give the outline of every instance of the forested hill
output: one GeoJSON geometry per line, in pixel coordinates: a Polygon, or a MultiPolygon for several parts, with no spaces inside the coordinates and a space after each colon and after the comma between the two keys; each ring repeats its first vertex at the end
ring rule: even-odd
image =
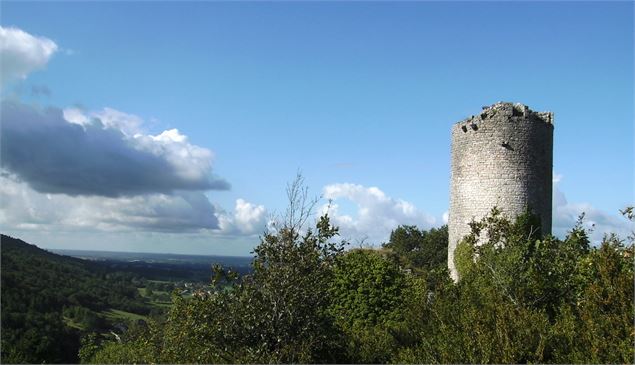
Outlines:
{"type": "Polygon", "coordinates": [[[73,363],[78,361],[77,354],[81,332],[86,327],[108,327],[99,313],[113,308],[139,314],[148,314],[150,308],[143,300],[133,282],[135,278],[130,273],[114,272],[102,264],[50,253],[26,242],[1,234],[0,250],[1,254],[1,354],[3,363],[73,363]]]}

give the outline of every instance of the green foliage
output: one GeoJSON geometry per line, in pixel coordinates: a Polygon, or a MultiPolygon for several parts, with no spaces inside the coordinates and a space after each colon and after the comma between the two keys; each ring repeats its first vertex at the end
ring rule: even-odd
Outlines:
{"type": "Polygon", "coordinates": [[[174,304],[164,324],[151,320],[148,326],[131,331],[119,342],[104,342],[99,352],[87,341],[84,359],[104,363],[215,363],[344,362],[367,363],[633,363],[635,336],[633,290],[635,249],[613,236],[607,236],[599,247],[592,247],[580,221],[564,240],[540,236],[539,220],[528,213],[511,222],[494,209],[489,216],[472,224],[472,233],[459,244],[454,256],[462,279],[457,283],[435,271],[446,263],[439,258],[423,263],[417,260],[418,250],[414,249],[426,234],[413,227],[399,227],[384,251],[358,250],[342,253],[342,245],[330,241],[338,234],[325,215],[313,229],[300,234],[299,225],[289,224],[263,237],[257,249],[253,275],[237,278],[217,267],[209,293],[200,293],[189,299],[175,296],[174,304]]]}
{"type": "Polygon", "coordinates": [[[634,296],[633,281],[634,277],[633,262],[635,251],[633,244],[627,247],[616,236],[607,236],[599,248],[594,250],[581,261],[581,273],[582,279],[574,302],[563,305],[554,329],[554,359],[559,362],[576,363],[623,363],[632,362],[634,358],[635,328],[633,320],[634,296]]]}
{"type": "MultiPolygon", "coordinates": [[[[79,341],[79,335],[76,331],[65,326],[60,313],[35,311],[31,309],[22,312],[12,311],[6,311],[3,304],[2,313],[2,341],[1,345],[2,351],[2,363],[39,363],[44,360],[57,363],[77,362],[77,352],[79,341]]],[[[3,301],[5,300],[4,295],[5,286],[3,284],[3,301]]]]}
{"type": "Polygon", "coordinates": [[[337,259],[342,253],[344,244],[332,241],[339,231],[331,225],[328,216],[322,216],[313,228],[304,229],[313,203],[309,202],[299,180],[289,187],[288,193],[291,208],[281,226],[274,231],[265,234],[256,248],[252,274],[234,282],[234,277],[215,267],[214,280],[209,293],[198,293],[191,299],[176,297],[165,324],[161,325],[157,335],[147,331],[119,344],[110,344],[94,356],[95,361],[149,362],[244,363],[296,363],[335,362],[342,361],[341,334],[328,312],[331,300],[327,290],[333,278],[333,269],[337,259]],[[140,352],[131,351],[138,347],[145,348],[140,352]],[[225,288],[216,284],[225,282],[225,288]]]}
{"type": "Polygon", "coordinates": [[[152,297],[154,293],[153,291],[150,287],[146,287],[144,290],[144,295],[148,297],[152,297]]]}
{"type": "Polygon", "coordinates": [[[575,289],[577,284],[576,267],[578,260],[589,251],[589,244],[584,232],[577,227],[566,241],[562,242],[552,237],[539,238],[538,220],[529,213],[520,216],[515,222],[511,222],[500,215],[499,211],[494,209],[491,214],[479,222],[472,223],[473,232],[457,248],[458,253],[455,261],[462,281],[477,281],[484,286],[489,286],[505,296],[514,304],[545,310],[550,318],[554,317],[559,307],[575,289]]]}
{"type": "Polygon", "coordinates": [[[403,347],[395,361],[438,363],[456,362],[481,363],[569,362],[616,363],[633,362],[633,326],[633,246],[626,247],[614,237],[607,237],[599,248],[591,248],[586,234],[579,223],[562,242],[552,237],[538,237],[534,217],[522,216],[514,222],[504,219],[496,209],[490,216],[472,224],[472,233],[458,245],[455,260],[461,278],[458,284],[441,285],[434,292],[430,301],[412,306],[410,318],[420,318],[411,322],[418,328],[414,332],[416,345],[403,347]]]}
{"type": "Polygon", "coordinates": [[[256,299],[256,312],[250,313],[253,325],[262,327],[260,335],[253,338],[253,346],[261,347],[264,357],[258,360],[270,362],[331,362],[336,359],[331,348],[337,340],[332,321],[326,311],[330,303],[327,291],[332,278],[335,260],[342,252],[343,246],[329,240],[337,234],[337,229],[331,226],[327,216],[322,216],[316,226],[315,231],[309,230],[302,238],[296,229],[284,227],[276,234],[266,234],[263,243],[255,249],[254,271],[249,283],[252,290],[251,297],[256,299]]]}
{"type": "Polygon", "coordinates": [[[87,308],[80,306],[72,306],[70,307],[65,307],[62,312],[64,317],[70,319],[73,323],[78,325],[81,329],[91,329],[93,330],[106,327],[106,323],[102,317],[101,317],[95,312],[87,308]]]}
{"type": "Polygon", "coordinates": [[[338,258],[333,280],[330,287],[330,293],[334,299],[329,310],[340,325],[348,328],[356,324],[370,326],[389,321],[399,320],[401,315],[402,295],[407,288],[407,278],[400,268],[377,252],[372,250],[354,250],[338,258]]]}
{"type": "Polygon", "coordinates": [[[389,242],[384,244],[384,248],[390,249],[393,253],[399,263],[404,267],[419,270],[431,271],[437,269],[445,269],[447,265],[448,227],[445,225],[439,228],[433,228],[428,231],[420,230],[415,226],[400,226],[391,232],[389,242]]]}
{"type": "Polygon", "coordinates": [[[95,331],[105,326],[104,320],[95,313],[113,307],[138,313],[147,314],[149,310],[132,283],[133,275],[112,271],[95,263],[53,254],[21,241],[1,234],[2,255],[1,260],[1,285],[2,289],[1,304],[1,354],[3,363],[39,363],[43,362],[56,363],[71,363],[79,361],[77,355],[80,345],[80,332],[78,328],[95,331]],[[67,324],[77,326],[70,328],[67,324]]]}
{"type": "Polygon", "coordinates": [[[420,312],[420,317],[426,320],[415,323],[421,337],[416,345],[404,348],[397,358],[398,363],[411,361],[429,363],[510,363],[543,362],[542,354],[545,344],[544,332],[547,325],[547,318],[538,311],[513,305],[500,293],[493,290],[483,290],[477,286],[462,284],[458,287],[449,286],[435,293],[434,300],[422,307],[417,308],[420,312]]]}
{"type": "Polygon", "coordinates": [[[86,363],[91,362],[95,354],[99,349],[99,344],[98,337],[96,333],[90,333],[85,336],[81,338],[81,346],[78,353],[80,363],[86,363]]]}
{"type": "Polygon", "coordinates": [[[329,312],[345,335],[347,343],[347,357],[351,362],[360,363],[377,363],[389,361],[397,342],[393,335],[394,328],[403,318],[403,300],[406,291],[410,289],[410,283],[405,273],[394,262],[384,257],[378,250],[352,250],[343,256],[338,257],[329,290],[332,300],[329,312]]]}
{"type": "Polygon", "coordinates": [[[357,323],[345,330],[346,340],[346,349],[348,362],[354,363],[367,364],[386,363],[391,361],[399,344],[398,339],[395,335],[399,328],[397,324],[393,322],[371,325],[364,325],[357,323]]]}
{"type": "Polygon", "coordinates": [[[341,245],[329,241],[338,233],[329,223],[328,217],[323,216],[317,224],[315,230],[308,229],[302,236],[297,230],[284,228],[273,234],[266,234],[256,249],[253,274],[232,285],[229,290],[217,290],[210,293],[199,293],[189,300],[176,295],[167,319],[153,337],[151,331],[143,332],[120,344],[110,343],[93,358],[97,362],[156,362],[179,363],[185,362],[206,363],[248,363],[335,362],[341,352],[333,351],[338,345],[340,335],[327,311],[330,301],[327,290],[332,278],[334,261],[342,252],[341,245]]]}

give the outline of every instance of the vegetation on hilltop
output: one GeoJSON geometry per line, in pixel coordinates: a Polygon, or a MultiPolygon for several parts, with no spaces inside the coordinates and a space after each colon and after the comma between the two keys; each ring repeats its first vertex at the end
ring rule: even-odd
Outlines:
{"type": "MultiPolygon", "coordinates": [[[[321,217],[313,228],[305,230],[300,222],[306,218],[306,207],[298,197],[297,187],[291,186],[290,203],[302,212],[263,236],[257,249],[252,274],[227,287],[186,299],[177,297],[165,323],[151,321],[147,327],[134,329],[120,342],[91,342],[82,356],[82,361],[100,363],[404,363],[632,363],[634,355],[633,257],[635,253],[632,238],[627,243],[614,236],[607,236],[599,247],[592,247],[581,224],[575,226],[564,240],[539,236],[536,218],[527,214],[512,222],[493,210],[490,216],[472,224],[472,232],[456,249],[456,262],[462,279],[455,284],[441,267],[444,263],[443,242],[447,242],[447,229],[424,232],[412,227],[399,227],[386,245],[389,253],[370,250],[343,251],[345,242],[337,241],[338,229],[332,226],[327,215],[321,217]],[[430,242],[425,237],[438,237],[430,242]]],[[[232,280],[220,270],[216,279],[232,280]]]]}
{"type": "Polygon", "coordinates": [[[143,300],[133,282],[134,277],[130,273],[114,272],[97,263],[53,254],[6,235],[1,235],[1,285],[2,289],[1,304],[1,354],[3,363],[67,363],[78,362],[77,354],[80,344],[80,336],[83,330],[98,331],[107,328],[107,323],[99,313],[114,308],[147,316],[151,309],[143,300]]]}
{"type": "MultiPolygon", "coordinates": [[[[149,303],[140,296],[166,296],[162,283],[155,283],[139,290],[127,274],[99,270],[84,261],[54,255],[3,235],[2,242],[2,362],[162,363],[622,363],[633,363],[635,352],[633,266],[635,233],[624,240],[609,234],[599,246],[593,247],[580,221],[563,240],[540,234],[538,218],[527,213],[510,222],[496,209],[480,221],[472,223],[472,231],[455,249],[455,263],[461,279],[457,284],[450,279],[447,269],[447,227],[425,231],[409,225],[396,228],[381,250],[365,249],[344,250],[347,243],[338,239],[338,230],[324,214],[310,228],[307,223],[315,202],[309,198],[300,178],[287,189],[291,208],[272,230],[264,234],[256,250],[251,272],[243,277],[215,265],[209,288],[187,296],[174,292],[165,317],[152,317],[142,322],[134,321],[117,339],[100,336],[98,331],[85,331],[100,326],[93,313],[118,313],[122,307],[141,315],[147,312],[149,303]],[[84,330],[78,352],[80,328],[84,330]]],[[[632,221],[632,208],[624,213],[632,221]]]]}

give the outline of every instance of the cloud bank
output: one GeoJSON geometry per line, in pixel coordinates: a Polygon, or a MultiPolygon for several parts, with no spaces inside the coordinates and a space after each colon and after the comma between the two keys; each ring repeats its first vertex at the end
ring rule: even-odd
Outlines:
{"type": "Polygon", "coordinates": [[[263,232],[266,226],[266,221],[267,211],[263,205],[256,205],[248,202],[243,199],[237,199],[236,202],[233,214],[226,212],[219,207],[216,216],[219,222],[220,233],[225,234],[232,234],[255,235],[263,232]]]}
{"type": "Polygon", "coordinates": [[[3,101],[1,113],[2,122],[0,140],[2,167],[0,171],[0,223],[5,227],[19,230],[109,232],[131,231],[183,233],[192,232],[207,232],[220,236],[251,235],[262,232],[265,225],[266,208],[238,198],[234,212],[229,212],[212,204],[205,193],[211,190],[228,189],[230,184],[212,174],[213,153],[209,150],[189,143],[187,137],[174,128],[155,135],[144,134],[142,118],[110,108],[86,113],[76,108],[61,109],[52,107],[45,110],[15,101],[3,101]]]}
{"type": "MultiPolygon", "coordinates": [[[[229,183],[215,176],[212,171],[213,153],[208,149],[189,143],[188,138],[174,128],[155,135],[145,132],[143,118],[110,108],[89,112],[74,108],[63,109],[55,107],[44,109],[15,100],[2,100],[0,111],[0,154],[2,158],[0,172],[0,224],[6,229],[36,232],[160,232],[164,233],[211,232],[223,236],[247,235],[263,228],[265,208],[238,198],[234,212],[227,212],[211,203],[205,192],[229,189],[229,183]]],[[[23,80],[33,71],[44,68],[58,48],[57,44],[48,38],[34,36],[16,28],[0,27],[1,87],[14,80],[23,80]]],[[[34,95],[50,95],[50,91],[45,85],[31,88],[34,95]]]]}
{"type": "MultiPolygon", "coordinates": [[[[331,200],[331,204],[325,204],[321,209],[321,213],[328,212],[334,224],[340,227],[340,233],[344,238],[355,241],[361,241],[375,246],[387,241],[392,230],[401,225],[415,225],[422,229],[426,229],[443,224],[447,224],[448,213],[444,212],[441,218],[437,219],[433,216],[416,207],[412,203],[387,196],[380,188],[346,183],[326,185],[323,189],[324,198],[331,200]],[[343,214],[341,203],[352,203],[355,208],[354,214],[343,214]]],[[[574,226],[579,216],[584,213],[584,226],[591,230],[590,238],[594,244],[601,241],[605,234],[614,233],[623,238],[627,237],[635,228],[633,223],[616,213],[610,214],[599,209],[588,203],[574,203],[568,202],[563,192],[559,189],[558,184],[562,176],[555,174],[553,189],[554,193],[553,206],[553,234],[563,239],[574,226]]]]}
{"type": "Polygon", "coordinates": [[[179,191],[173,194],[148,194],[128,197],[108,198],[97,196],[71,196],[60,194],[46,194],[35,191],[14,176],[4,174],[0,179],[0,200],[2,204],[0,211],[0,223],[5,226],[20,230],[87,231],[120,231],[133,230],[161,232],[191,232],[203,229],[218,229],[218,224],[215,209],[203,193],[179,191]]]}
{"type": "Polygon", "coordinates": [[[34,36],[20,29],[9,27],[5,28],[0,26],[0,58],[3,62],[0,62],[0,86],[4,87],[7,83],[17,79],[23,79],[30,73],[36,70],[41,69],[46,65],[52,56],[58,49],[57,44],[48,38],[34,36]]]}
{"type": "MultiPolygon", "coordinates": [[[[145,132],[143,118],[107,107],[101,110],[88,112],[77,108],[41,108],[14,100],[2,100],[0,112],[0,154],[2,161],[0,172],[0,225],[9,229],[35,232],[116,232],[209,233],[227,237],[260,233],[265,225],[266,208],[238,198],[233,212],[228,212],[210,202],[205,192],[229,189],[229,183],[212,173],[213,153],[208,149],[189,143],[188,138],[174,128],[155,135],[145,132]]],[[[2,86],[12,81],[25,79],[31,72],[44,68],[58,48],[57,44],[48,38],[34,36],[16,28],[0,28],[0,47],[2,86]]],[[[45,86],[33,86],[32,95],[50,95],[50,90],[45,86]]]]}
{"type": "Polygon", "coordinates": [[[561,175],[554,174],[553,195],[554,195],[552,212],[553,216],[553,234],[558,237],[565,237],[567,233],[573,228],[577,221],[579,216],[584,213],[584,227],[592,230],[590,237],[592,242],[596,243],[601,241],[605,234],[614,233],[623,238],[627,237],[635,228],[632,223],[617,214],[617,210],[614,214],[607,213],[594,207],[588,203],[572,203],[568,201],[564,193],[559,189],[558,184],[562,179],[561,175]]]}
{"type": "Polygon", "coordinates": [[[3,227],[21,231],[84,232],[127,232],[194,233],[208,233],[218,236],[244,236],[262,233],[266,223],[266,210],[264,206],[251,203],[243,199],[237,199],[234,211],[228,212],[213,204],[203,192],[191,191],[178,191],[171,194],[158,193],[116,198],[97,196],[71,196],[63,194],[39,193],[15,176],[5,172],[0,177],[0,223],[3,227]]]}
{"type": "Polygon", "coordinates": [[[322,206],[322,213],[328,212],[335,225],[339,226],[341,235],[345,238],[361,241],[366,241],[370,244],[375,245],[385,242],[389,239],[391,231],[400,225],[416,225],[420,228],[429,229],[437,223],[434,217],[416,208],[412,203],[399,199],[392,198],[376,187],[366,187],[361,185],[345,183],[327,185],[323,189],[323,197],[331,201],[331,205],[322,206]],[[353,203],[356,208],[356,215],[341,214],[338,202],[343,200],[353,203]]]}
{"type": "Polygon", "coordinates": [[[169,194],[177,190],[190,191],[223,190],[230,188],[227,182],[212,175],[213,153],[209,150],[189,143],[187,137],[172,129],[155,136],[139,134],[140,118],[110,109],[87,116],[77,110],[64,111],[53,107],[44,110],[14,101],[3,101],[1,110],[2,128],[1,142],[2,168],[20,178],[35,190],[42,193],[59,193],[75,196],[79,195],[113,197],[155,193],[169,194]]]}

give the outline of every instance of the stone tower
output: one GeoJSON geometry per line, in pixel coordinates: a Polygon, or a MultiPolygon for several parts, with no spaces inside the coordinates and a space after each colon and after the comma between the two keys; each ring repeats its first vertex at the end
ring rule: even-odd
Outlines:
{"type": "Polygon", "coordinates": [[[457,123],[451,129],[451,183],[450,192],[448,266],[453,280],[459,280],[454,263],[454,251],[459,241],[470,232],[469,224],[473,219],[478,220],[489,213],[494,206],[498,207],[506,217],[512,218],[525,212],[527,208],[540,216],[543,234],[551,233],[552,207],[553,112],[534,112],[524,105],[505,102],[499,102],[482,110],[479,114],[457,123]]]}

